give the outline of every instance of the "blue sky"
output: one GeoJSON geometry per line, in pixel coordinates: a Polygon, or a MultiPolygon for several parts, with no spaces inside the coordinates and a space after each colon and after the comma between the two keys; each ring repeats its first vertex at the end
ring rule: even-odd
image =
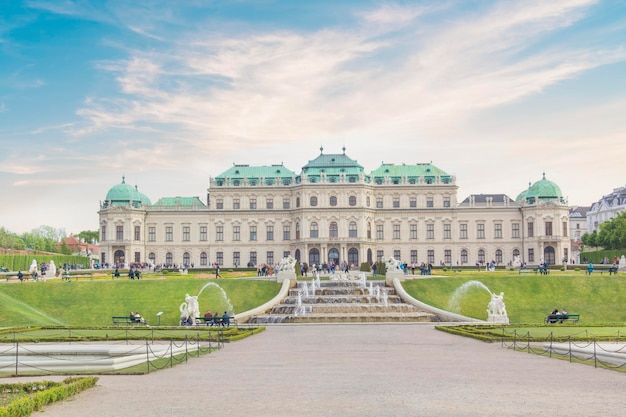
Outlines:
{"type": "Polygon", "coordinates": [[[472,193],[505,193],[513,198],[543,174],[558,184],[572,205],[589,205],[626,181],[626,4],[625,0],[479,1],[158,1],[0,0],[0,184],[3,196],[0,206],[0,225],[19,234],[44,224],[73,233],[97,229],[97,211],[109,188],[125,178],[153,201],[165,196],[205,196],[209,177],[218,175],[234,163],[266,165],[280,163],[297,172],[324,147],[324,153],[340,153],[342,147],[369,172],[386,163],[429,162],[456,176],[460,200],[472,193]]]}

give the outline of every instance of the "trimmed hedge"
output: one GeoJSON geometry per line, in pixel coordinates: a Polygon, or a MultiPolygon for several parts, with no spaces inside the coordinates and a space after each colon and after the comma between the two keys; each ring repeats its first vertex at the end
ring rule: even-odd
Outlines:
{"type": "Polygon", "coordinates": [[[30,416],[32,412],[40,409],[44,406],[51,403],[65,399],[94,386],[99,379],[95,377],[68,377],[61,383],[49,381],[9,384],[2,384],[0,387],[3,393],[23,393],[23,396],[0,408],[0,417],[23,417],[30,416]]]}
{"type": "Polygon", "coordinates": [[[43,262],[48,263],[52,260],[54,261],[57,268],[61,267],[65,264],[72,264],[83,265],[83,268],[91,268],[90,257],[69,255],[53,254],[0,254],[0,266],[3,266],[7,268],[11,271],[28,271],[28,270],[34,258],[39,264],[43,262]]]}

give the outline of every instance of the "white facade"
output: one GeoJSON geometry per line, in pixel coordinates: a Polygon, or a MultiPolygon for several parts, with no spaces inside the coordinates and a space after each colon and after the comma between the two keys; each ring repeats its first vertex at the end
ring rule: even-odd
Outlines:
{"type": "Polygon", "coordinates": [[[321,155],[296,174],[281,166],[263,167],[237,166],[210,181],[206,203],[197,198],[164,198],[153,204],[130,197],[128,201],[116,197],[116,192],[129,188],[123,182],[110,191],[111,199],[102,203],[99,213],[101,236],[101,263],[149,262],[154,264],[205,267],[215,263],[229,267],[278,263],[287,253],[310,265],[329,262],[347,262],[353,265],[380,260],[384,256],[393,256],[408,264],[419,263],[466,265],[493,261],[501,265],[511,264],[515,258],[533,265],[546,261],[554,265],[570,255],[568,208],[563,200],[523,199],[517,202],[502,194],[473,195],[458,203],[455,179],[429,164],[405,165],[384,165],[367,175],[358,164],[345,154],[321,155]],[[281,173],[273,179],[268,174],[272,168],[281,173]]]}
{"type": "Polygon", "coordinates": [[[615,188],[611,194],[604,196],[597,202],[592,205],[590,210],[587,213],[587,229],[588,233],[593,233],[593,231],[599,231],[599,226],[600,224],[610,220],[626,209],[626,187],[618,187],[620,188],[615,188]]]}

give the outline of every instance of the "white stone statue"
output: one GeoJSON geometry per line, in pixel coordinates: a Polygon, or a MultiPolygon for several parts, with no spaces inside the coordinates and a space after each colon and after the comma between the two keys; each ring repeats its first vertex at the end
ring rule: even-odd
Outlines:
{"type": "Polygon", "coordinates": [[[618,268],[621,272],[622,271],[626,270],[626,256],[622,255],[619,260],[618,268]]]}
{"type": "Polygon", "coordinates": [[[515,268],[519,268],[521,267],[521,263],[519,255],[515,255],[513,261],[512,266],[515,268]]]}
{"type": "Polygon", "coordinates": [[[50,260],[50,263],[49,263],[47,275],[48,275],[53,278],[56,277],[57,269],[53,260],[50,260]]]}
{"type": "Polygon", "coordinates": [[[491,292],[491,299],[488,305],[487,311],[488,313],[488,322],[503,323],[508,324],[509,322],[505,304],[503,303],[504,293],[502,292],[498,295],[491,292]]]}
{"type": "Polygon", "coordinates": [[[29,268],[29,273],[39,272],[38,271],[38,265],[36,260],[34,258],[29,268]]]}
{"type": "Polygon", "coordinates": [[[199,302],[198,304],[197,296],[191,296],[187,293],[185,296],[185,302],[181,303],[179,309],[181,313],[181,318],[186,317],[190,317],[194,323],[195,322],[195,318],[200,317],[199,302]]]}
{"type": "Polygon", "coordinates": [[[391,256],[386,258],[383,257],[383,261],[384,261],[388,272],[400,269],[401,264],[399,260],[397,260],[391,256]]]}
{"type": "Polygon", "coordinates": [[[289,255],[286,257],[282,258],[280,262],[279,261],[278,270],[280,271],[291,272],[295,272],[295,268],[296,260],[293,256],[289,255]]]}

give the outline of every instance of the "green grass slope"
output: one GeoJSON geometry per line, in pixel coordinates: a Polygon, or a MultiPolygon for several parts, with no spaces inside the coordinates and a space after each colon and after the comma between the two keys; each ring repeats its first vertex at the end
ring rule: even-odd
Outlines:
{"type": "Polygon", "coordinates": [[[458,304],[453,302],[455,292],[468,281],[476,280],[486,285],[493,293],[505,292],[504,298],[509,318],[512,323],[543,323],[544,318],[555,308],[564,309],[571,313],[581,313],[581,324],[626,322],[626,274],[614,276],[596,274],[589,277],[583,273],[569,273],[554,271],[548,276],[530,274],[522,275],[512,272],[469,272],[465,271],[457,274],[451,272],[447,277],[405,281],[403,285],[407,292],[415,298],[433,306],[479,319],[487,319],[486,307],[490,299],[489,293],[478,286],[470,286],[461,294],[457,293],[458,304]],[[460,306],[455,310],[454,305],[460,306]]]}
{"type": "MultiPolygon", "coordinates": [[[[130,311],[139,311],[149,324],[158,324],[157,312],[162,311],[160,325],[177,325],[180,317],[179,306],[185,299],[186,294],[197,295],[205,284],[212,282],[218,284],[225,292],[234,308],[235,313],[242,312],[266,302],[278,293],[280,286],[277,282],[250,280],[220,280],[189,278],[175,278],[177,279],[133,280],[83,280],[68,282],[53,280],[45,282],[14,283],[0,285],[0,326],[57,325],[90,325],[99,326],[112,324],[111,316],[128,315],[130,311]]],[[[217,287],[209,285],[198,298],[202,315],[208,309],[222,313],[228,307],[221,292],[217,287]]]]}

